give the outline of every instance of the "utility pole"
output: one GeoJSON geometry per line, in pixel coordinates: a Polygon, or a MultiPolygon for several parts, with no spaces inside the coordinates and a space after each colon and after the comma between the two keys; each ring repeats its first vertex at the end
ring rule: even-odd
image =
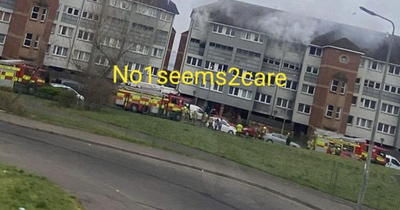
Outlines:
{"type": "Polygon", "coordinates": [[[361,188],[358,199],[357,204],[358,209],[361,210],[363,205],[367,188],[370,169],[371,160],[372,152],[375,146],[374,141],[378,123],[379,117],[379,113],[381,108],[383,89],[384,91],[384,86],[386,79],[387,72],[389,68],[389,66],[391,54],[393,42],[394,39],[395,27],[394,23],[390,20],[377,14],[374,12],[367,9],[363,7],[360,7],[361,10],[369,14],[370,15],[378,17],[387,21],[391,23],[393,28],[392,34],[390,37],[388,52],[387,54],[385,67],[383,70],[383,77],[381,86],[379,90],[378,96],[377,109],[376,108],[373,124],[368,151],[368,155],[366,161],[364,169],[364,172],[362,181],[361,188]]]}

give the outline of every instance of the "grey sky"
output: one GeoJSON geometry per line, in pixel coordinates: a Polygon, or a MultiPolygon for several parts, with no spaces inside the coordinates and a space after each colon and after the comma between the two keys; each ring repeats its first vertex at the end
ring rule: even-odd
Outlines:
{"type": "MultiPolygon", "coordinates": [[[[392,28],[388,22],[376,17],[371,16],[363,12],[359,8],[359,6],[363,6],[393,21],[396,26],[396,34],[400,36],[400,15],[399,11],[400,5],[400,0],[278,0],[240,0],[243,2],[259,5],[313,17],[329,20],[350,25],[354,25],[359,27],[366,28],[383,32],[391,32],[392,28]]],[[[177,50],[180,38],[180,34],[184,31],[188,29],[190,21],[190,15],[192,8],[218,1],[216,0],[172,0],[178,7],[180,13],[175,20],[174,27],[177,32],[173,51],[177,50]]],[[[171,60],[175,60],[174,55],[173,55],[171,60]]]]}

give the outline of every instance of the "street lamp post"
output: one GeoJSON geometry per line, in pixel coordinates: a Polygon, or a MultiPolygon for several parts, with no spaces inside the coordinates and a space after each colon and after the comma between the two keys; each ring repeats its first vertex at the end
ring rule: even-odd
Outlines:
{"type": "Polygon", "coordinates": [[[371,159],[372,153],[374,146],[374,141],[378,123],[379,114],[381,107],[382,96],[385,82],[386,80],[386,75],[389,68],[389,65],[394,37],[395,30],[395,26],[393,22],[390,20],[377,14],[374,12],[367,9],[363,7],[360,7],[361,10],[369,14],[370,15],[378,17],[387,21],[391,23],[393,28],[393,29],[392,33],[390,37],[388,53],[387,54],[385,67],[383,70],[383,75],[382,84],[379,90],[377,109],[375,113],[370,141],[369,146],[367,159],[365,164],[363,177],[360,191],[357,204],[358,205],[358,209],[362,209],[362,206],[364,201],[370,169],[371,159]]]}

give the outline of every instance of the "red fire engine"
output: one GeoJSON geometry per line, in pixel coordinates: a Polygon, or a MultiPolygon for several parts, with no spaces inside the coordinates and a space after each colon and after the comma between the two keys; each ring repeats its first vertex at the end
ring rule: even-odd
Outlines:
{"type": "Polygon", "coordinates": [[[126,110],[130,110],[130,111],[159,116],[164,117],[175,120],[180,121],[182,116],[182,109],[185,105],[189,105],[192,101],[189,99],[178,95],[178,94],[171,92],[166,92],[156,86],[134,87],[125,85],[121,85],[116,95],[115,102],[116,105],[122,107],[126,110]]]}
{"type": "Polygon", "coordinates": [[[48,73],[44,70],[31,65],[27,62],[23,60],[0,60],[0,65],[4,67],[5,68],[10,68],[19,69],[12,75],[14,83],[12,87],[14,91],[19,92],[19,91],[23,92],[27,92],[28,90],[31,94],[32,93],[36,91],[38,87],[45,85],[45,81],[47,74],[48,73]]]}

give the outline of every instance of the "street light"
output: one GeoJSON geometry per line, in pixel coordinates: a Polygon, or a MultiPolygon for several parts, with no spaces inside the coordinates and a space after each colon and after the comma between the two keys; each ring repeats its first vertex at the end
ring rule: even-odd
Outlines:
{"type": "Polygon", "coordinates": [[[379,90],[377,109],[375,113],[370,141],[369,146],[367,159],[365,164],[363,178],[357,204],[358,205],[358,209],[362,209],[362,207],[364,200],[367,187],[368,178],[370,169],[371,159],[373,149],[375,145],[374,146],[374,141],[377,128],[379,114],[381,107],[382,96],[383,92],[384,86],[386,79],[387,70],[389,69],[389,64],[392,51],[393,40],[394,40],[395,27],[394,23],[390,20],[384,17],[379,15],[374,12],[367,9],[361,6],[359,8],[363,11],[370,15],[378,17],[387,21],[391,23],[393,28],[392,35],[390,36],[389,47],[386,59],[386,64],[384,69],[383,70],[383,75],[382,84],[379,90]]]}

